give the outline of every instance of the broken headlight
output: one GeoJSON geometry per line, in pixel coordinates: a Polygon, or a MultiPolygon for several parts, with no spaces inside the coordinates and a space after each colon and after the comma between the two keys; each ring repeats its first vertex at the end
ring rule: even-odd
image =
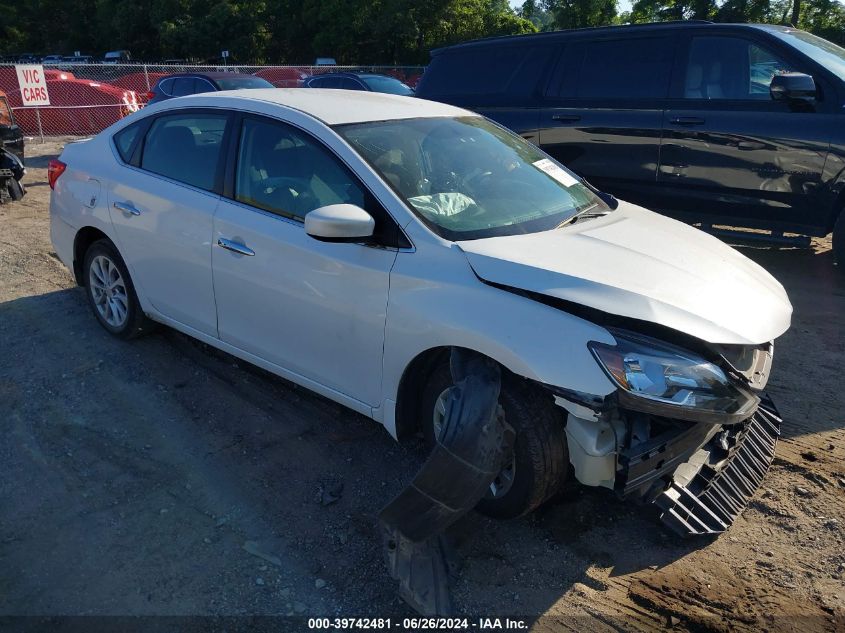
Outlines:
{"type": "Polygon", "coordinates": [[[685,349],[634,333],[611,330],[617,344],[613,346],[591,341],[589,347],[599,363],[618,387],[620,403],[624,407],[666,417],[717,424],[730,424],[744,420],[755,411],[759,399],[733,382],[719,366],[685,349]]]}

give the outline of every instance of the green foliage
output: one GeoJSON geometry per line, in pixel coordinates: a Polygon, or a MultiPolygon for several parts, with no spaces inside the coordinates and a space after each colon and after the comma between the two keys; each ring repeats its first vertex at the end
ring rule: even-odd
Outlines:
{"type": "Polygon", "coordinates": [[[197,60],[217,58],[222,50],[229,50],[235,61],[309,63],[317,56],[334,56],[340,63],[365,64],[426,63],[429,49],[478,37],[524,33],[538,30],[531,21],[511,10],[506,0],[129,0],[0,0],[0,52],[70,53],[75,50],[96,54],[115,49],[128,49],[139,59],[189,58],[197,60]]]}

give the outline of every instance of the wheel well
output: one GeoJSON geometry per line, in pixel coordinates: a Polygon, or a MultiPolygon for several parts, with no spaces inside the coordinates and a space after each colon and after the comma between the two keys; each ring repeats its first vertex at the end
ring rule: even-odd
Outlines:
{"type": "Polygon", "coordinates": [[[98,229],[91,227],[84,227],[78,231],[74,239],[73,258],[73,272],[78,285],[83,286],[85,285],[84,275],[82,270],[85,254],[92,243],[102,239],[108,239],[108,236],[98,229]]]}
{"type": "MultiPolygon", "coordinates": [[[[422,394],[427,378],[440,363],[449,362],[452,346],[443,346],[426,350],[417,355],[408,365],[403,373],[398,389],[395,416],[397,440],[402,441],[413,436],[420,430],[418,413],[422,394]]],[[[502,371],[502,383],[513,381],[525,382],[527,379],[510,371],[507,367],[499,363],[502,371]]]]}
{"type": "Polygon", "coordinates": [[[424,384],[427,378],[437,365],[444,361],[448,361],[451,349],[450,347],[437,347],[425,351],[416,356],[408,365],[403,373],[398,390],[395,418],[397,438],[400,442],[412,436],[420,430],[417,412],[419,408],[424,384]]]}

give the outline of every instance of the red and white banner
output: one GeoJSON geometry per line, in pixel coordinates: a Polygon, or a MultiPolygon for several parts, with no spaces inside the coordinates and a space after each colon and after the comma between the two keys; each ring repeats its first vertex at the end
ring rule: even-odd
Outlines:
{"type": "Polygon", "coordinates": [[[42,65],[16,65],[15,68],[20,89],[21,98],[23,106],[49,106],[50,103],[46,80],[42,65]]]}

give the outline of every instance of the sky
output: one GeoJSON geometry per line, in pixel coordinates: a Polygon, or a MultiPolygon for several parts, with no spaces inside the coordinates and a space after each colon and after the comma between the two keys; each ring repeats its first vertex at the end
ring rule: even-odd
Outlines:
{"type": "MultiPolygon", "coordinates": [[[[631,0],[618,0],[618,10],[620,13],[626,11],[630,11],[631,7],[631,0]]],[[[524,0],[509,0],[511,7],[518,9],[522,6],[524,0]]]]}

